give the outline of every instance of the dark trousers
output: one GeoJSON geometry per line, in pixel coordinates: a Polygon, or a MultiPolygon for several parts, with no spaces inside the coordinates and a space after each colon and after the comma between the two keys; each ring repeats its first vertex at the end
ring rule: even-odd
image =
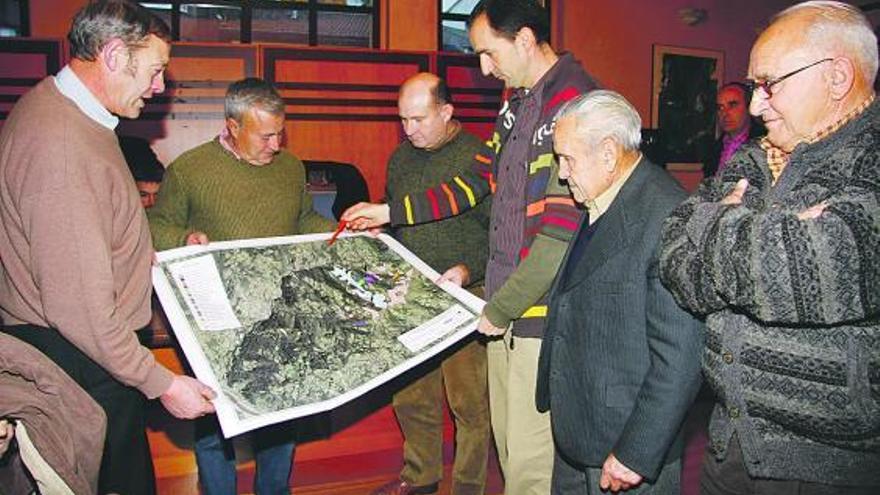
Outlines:
{"type": "Polygon", "coordinates": [[[153,466],[145,429],[145,398],[138,390],[124,385],[114,379],[101,367],[66,340],[56,330],[32,325],[7,326],[0,330],[25,342],[38,349],[61,368],[91,396],[103,409],[107,418],[106,436],[99,477],[99,494],[116,493],[122,495],[155,494],[155,484],[153,466]]]}
{"type": "Polygon", "coordinates": [[[760,479],[750,477],[747,471],[738,439],[734,436],[727,450],[726,456],[722,461],[718,461],[708,448],[703,459],[700,487],[700,495],[877,495],[879,487],[858,487],[838,486],[795,480],[782,480],[760,479]]]}

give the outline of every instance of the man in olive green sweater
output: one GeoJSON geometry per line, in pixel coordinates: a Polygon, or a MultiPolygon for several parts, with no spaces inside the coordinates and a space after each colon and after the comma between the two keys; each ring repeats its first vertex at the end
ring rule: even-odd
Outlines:
{"type": "MultiPolygon", "coordinates": [[[[452,495],[481,495],[484,490],[490,434],[485,344],[472,338],[414,382],[394,395],[393,404],[404,438],[404,466],[399,478],[375,490],[374,495],[435,494],[443,472],[443,397],[445,393],[455,424],[455,456],[452,473],[452,495]]],[[[453,110],[447,85],[434,74],[422,73],[409,78],[401,87],[398,102],[398,109],[406,140],[400,144],[387,164],[386,198],[396,200],[407,191],[422,189],[469,167],[473,156],[483,145],[479,138],[462,130],[458,121],[452,118],[453,110]]],[[[445,272],[442,278],[469,288],[481,287],[486,265],[490,200],[475,208],[451,219],[412,226],[399,226],[392,230],[393,236],[437,271],[445,272]]]]}
{"type": "MultiPolygon", "coordinates": [[[[271,85],[259,79],[251,78],[232,83],[227,92],[225,103],[226,127],[217,138],[182,154],[170,165],[156,204],[148,213],[154,244],[159,250],[185,245],[248,238],[289,235],[332,230],[335,224],[313,211],[310,198],[305,189],[305,170],[300,160],[281,148],[284,126],[284,101],[271,85]]],[[[288,493],[294,444],[289,424],[258,430],[253,437],[256,466],[255,493],[288,493]]],[[[214,418],[197,424],[195,448],[203,494],[236,494],[235,454],[231,442],[222,440],[214,418]]]]}

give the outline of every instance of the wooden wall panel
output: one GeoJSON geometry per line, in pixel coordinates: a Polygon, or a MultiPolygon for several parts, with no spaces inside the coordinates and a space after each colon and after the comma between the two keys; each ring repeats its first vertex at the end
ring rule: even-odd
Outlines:
{"type": "Polygon", "coordinates": [[[65,38],[70,28],[71,22],[76,12],[87,3],[87,0],[28,0],[29,7],[30,29],[31,36],[38,37],[65,38]]]}
{"type": "Polygon", "coordinates": [[[226,89],[230,83],[242,78],[259,75],[259,54],[257,45],[196,44],[192,43],[174,43],[172,50],[172,55],[166,75],[166,91],[149,99],[140,119],[122,121],[119,130],[120,134],[142,137],[151,143],[160,160],[167,165],[183,152],[215,137],[224,125],[223,102],[226,89]]]}
{"type": "Polygon", "coordinates": [[[489,138],[500,106],[503,84],[496,79],[484,77],[481,72],[478,59],[473,56],[469,56],[445,53],[438,53],[436,62],[437,74],[445,79],[452,95],[456,116],[463,124],[466,129],[484,138],[489,138]]]}
{"type": "Polygon", "coordinates": [[[386,34],[387,44],[382,47],[401,50],[438,50],[438,14],[439,16],[438,0],[388,0],[382,4],[388,3],[387,22],[383,23],[386,34]]]}
{"type": "Polygon", "coordinates": [[[394,122],[348,121],[304,122],[294,118],[287,121],[288,148],[303,160],[333,161],[352,164],[357,167],[367,182],[371,200],[379,200],[384,194],[384,186],[386,178],[385,165],[401,138],[398,124],[394,122]]]}
{"type": "Polygon", "coordinates": [[[21,39],[8,38],[0,40],[0,126],[20,96],[48,75],[54,74],[60,69],[62,60],[61,51],[62,43],[58,40],[21,39]]]}
{"type": "Polygon", "coordinates": [[[371,198],[378,199],[383,195],[386,161],[401,139],[396,106],[397,89],[404,79],[420,71],[427,71],[432,66],[429,54],[354,50],[301,49],[268,46],[263,49],[263,77],[278,88],[287,103],[287,147],[302,159],[343,162],[352,164],[358,168],[367,181],[371,198]]]}

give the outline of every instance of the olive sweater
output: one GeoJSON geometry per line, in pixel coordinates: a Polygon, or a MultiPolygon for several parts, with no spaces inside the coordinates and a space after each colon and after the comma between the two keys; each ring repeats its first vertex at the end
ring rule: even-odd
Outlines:
{"type": "MultiPolygon", "coordinates": [[[[483,282],[488,252],[487,234],[491,201],[487,200],[459,216],[436,222],[416,225],[403,225],[395,227],[392,232],[398,240],[433,268],[441,273],[460,262],[470,270],[470,286],[483,282]]],[[[461,173],[469,168],[474,155],[483,145],[478,137],[461,130],[454,138],[437,150],[416,149],[408,140],[400,144],[388,162],[386,189],[386,201],[396,201],[408,191],[425,189],[447,177],[461,173]]]]}
{"type": "Polygon", "coordinates": [[[334,230],[334,223],[314,212],[309,194],[305,191],[305,172],[301,161],[287,151],[280,151],[268,165],[255,166],[236,158],[222,147],[218,140],[214,139],[182,154],[169,167],[155,206],[148,213],[155,249],[163,250],[184,245],[187,234],[196,231],[204,232],[211,241],[290,235],[334,230]]]}

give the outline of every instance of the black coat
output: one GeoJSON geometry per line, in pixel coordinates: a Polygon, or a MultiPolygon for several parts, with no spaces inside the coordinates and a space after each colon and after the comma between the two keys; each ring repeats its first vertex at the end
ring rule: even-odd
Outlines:
{"type": "Polygon", "coordinates": [[[555,447],[572,462],[587,467],[600,467],[612,451],[623,464],[650,480],[655,479],[663,465],[681,456],[681,424],[700,386],[700,355],[703,344],[702,325],[679,307],[659,279],[657,258],[661,225],[667,214],[687,196],[684,190],[663,170],[644,159],[633,172],[599,222],[579,261],[570,266],[568,252],[551,292],[548,322],[539,362],[536,400],[539,411],[550,409],[555,447]]]}

